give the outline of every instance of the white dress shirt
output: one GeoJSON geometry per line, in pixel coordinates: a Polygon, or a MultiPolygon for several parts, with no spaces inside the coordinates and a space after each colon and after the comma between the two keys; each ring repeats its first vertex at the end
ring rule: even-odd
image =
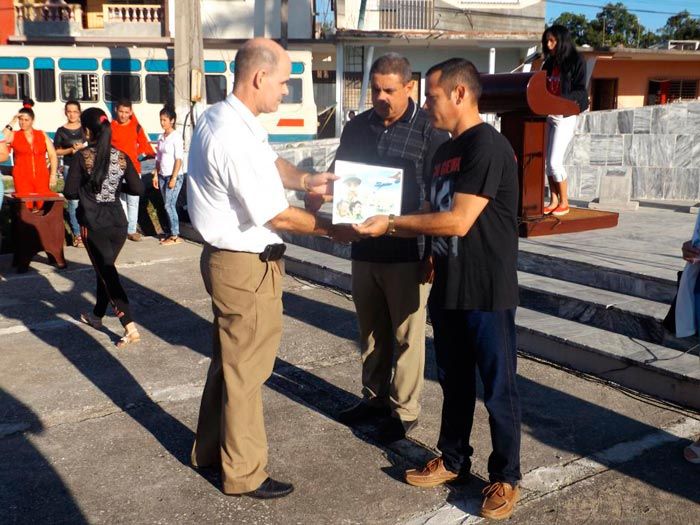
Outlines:
{"type": "Polygon", "coordinates": [[[225,100],[210,107],[199,119],[191,141],[188,164],[188,183],[187,187],[188,209],[192,223],[206,242],[217,248],[256,253],[262,252],[266,245],[283,242],[277,234],[265,226],[268,221],[289,207],[276,163],[277,155],[269,145],[267,132],[253,114],[238,98],[231,94],[225,100]]]}

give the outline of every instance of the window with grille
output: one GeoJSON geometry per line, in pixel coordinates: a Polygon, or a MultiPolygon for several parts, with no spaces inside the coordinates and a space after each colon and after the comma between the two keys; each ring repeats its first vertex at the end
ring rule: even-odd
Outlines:
{"type": "Polygon", "coordinates": [[[698,79],[678,79],[674,80],[649,80],[647,103],[648,105],[663,104],[676,101],[685,100],[695,100],[698,96],[698,79]]]}
{"type": "Polygon", "coordinates": [[[61,100],[64,102],[71,99],[87,102],[97,102],[99,98],[98,78],[96,74],[86,73],[61,73],[59,83],[61,100]]]}

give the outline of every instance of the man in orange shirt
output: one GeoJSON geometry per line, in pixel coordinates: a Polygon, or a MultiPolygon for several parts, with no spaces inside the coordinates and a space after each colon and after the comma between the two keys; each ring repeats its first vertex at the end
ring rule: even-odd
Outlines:
{"type": "MultiPolygon", "coordinates": [[[[112,129],[112,145],[126,154],[132,162],[137,172],[141,175],[141,167],[138,157],[142,155],[155,158],[155,154],[141,125],[133,114],[132,103],[126,99],[121,99],[117,103],[115,111],[116,117],[111,123],[112,129]]],[[[122,193],[121,199],[128,222],[128,240],[141,241],[141,234],[137,232],[137,227],[139,203],[139,196],[122,193]]]]}

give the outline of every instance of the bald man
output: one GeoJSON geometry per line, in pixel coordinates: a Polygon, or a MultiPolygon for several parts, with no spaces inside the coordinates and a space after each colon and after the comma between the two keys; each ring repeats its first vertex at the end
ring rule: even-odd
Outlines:
{"type": "Polygon", "coordinates": [[[221,467],[223,493],[265,499],[285,496],[292,492],[293,485],[271,479],[266,471],[268,455],[261,394],[262,386],[271,375],[282,332],[282,257],[285,247],[277,232],[281,230],[314,235],[340,234],[341,229],[301,209],[289,206],[283,188],[325,195],[335,177],[329,173],[314,174],[303,172],[277,156],[268,143],[267,133],[256,118],[259,114],[275,112],[287,91],[291,62],[286,52],[270,39],[254,39],[245,43],[236,55],[233,93],[204,113],[197,123],[190,147],[188,182],[188,206],[192,222],[205,240],[201,261],[201,271],[205,286],[212,299],[213,320],[213,354],[203,394],[191,461],[195,467],[221,467]]]}

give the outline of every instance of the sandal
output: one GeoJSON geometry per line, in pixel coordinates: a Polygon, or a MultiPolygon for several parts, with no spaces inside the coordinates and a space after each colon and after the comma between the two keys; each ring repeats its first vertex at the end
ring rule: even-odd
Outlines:
{"type": "Polygon", "coordinates": [[[140,342],[140,335],[137,329],[130,332],[128,332],[123,336],[116,342],[116,348],[122,348],[128,345],[140,342]]]}
{"type": "Polygon", "coordinates": [[[172,236],[162,241],[161,242],[162,245],[170,245],[182,243],[182,239],[180,237],[176,236],[172,236]]]}
{"type": "Polygon", "coordinates": [[[684,458],[689,462],[695,464],[700,464],[700,439],[694,443],[685,447],[684,452],[684,458]]]}
{"type": "Polygon", "coordinates": [[[80,235],[75,235],[77,236],[74,236],[72,244],[73,247],[79,248],[83,247],[83,244],[82,239],[80,235]]]}
{"type": "Polygon", "coordinates": [[[80,317],[80,321],[92,327],[93,328],[98,329],[102,328],[103,324],[102,323],[102,319],[90,313],[81,313],[80,317]]]}

